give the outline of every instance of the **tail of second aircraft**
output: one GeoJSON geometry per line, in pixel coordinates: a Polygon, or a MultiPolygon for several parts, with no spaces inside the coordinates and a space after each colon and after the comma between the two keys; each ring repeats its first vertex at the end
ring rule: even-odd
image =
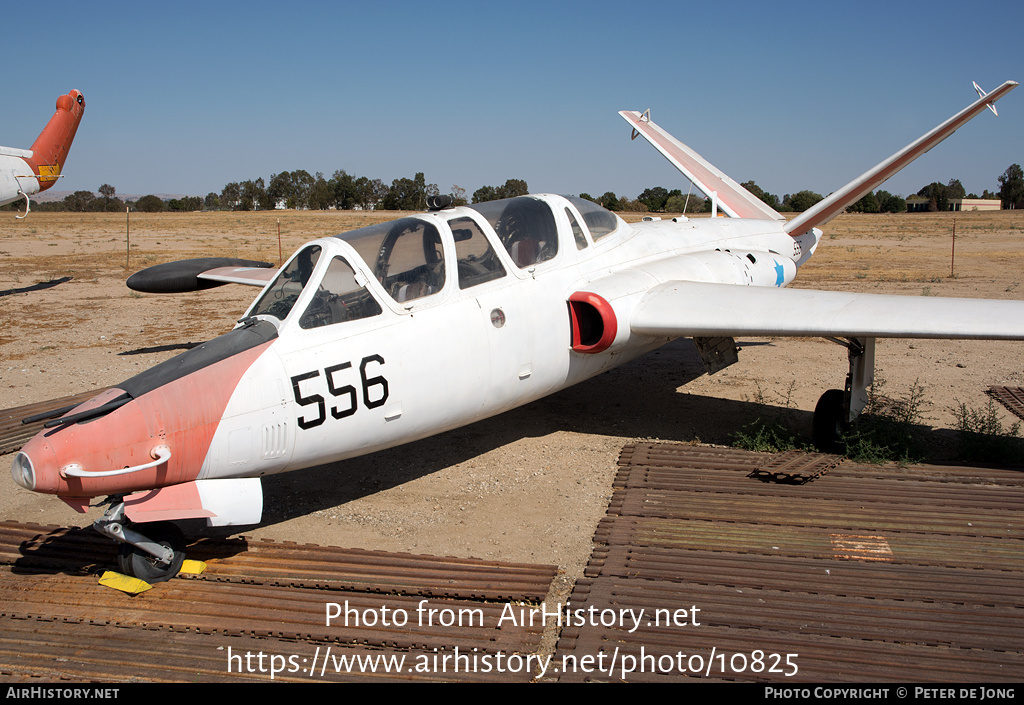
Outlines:
{"type": "Polygon", "coordinates": [[[73,90],[57,99],[55,113],[31,147],[32,156],[25,158],[39,182],[39,191],[48,189],[56,182],[66,161],[71,146],[84,112],[85,104],[83,95],[77,90],[73,90]]]}

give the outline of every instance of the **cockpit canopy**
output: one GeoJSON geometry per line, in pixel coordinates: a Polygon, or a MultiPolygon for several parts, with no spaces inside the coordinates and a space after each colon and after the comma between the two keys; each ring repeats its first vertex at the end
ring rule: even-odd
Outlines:
{"type": "Polygon", "coordinates": [[[556,222],[550,205],[541,200],[527,196],[480,203],[469,206],[487,219],[517,267],[523,268],[552,259],[558,254],[558,237],[556,222]]]}
{"type": "Polygon", "coordinates": [[[308,244],[294,256],[250,310],[249,315],[270,317],[285,321],[312,279],[316,278],[316,288],[298,320],[300,328],[307,329],[379,315],[384,309],[365,284],[371,274],[389,297],[399,304],[421,300],[443,291],[448,277],[457,280],[460,291],[507,276],[506,262],[526,271],[558,257],[560,221],[565,245],[582,251],[589,246],[586,231],[594,243],[614,231],[621,222],[615,215],[589,200],[568,197],[571,208],[558,198],[525,196],[476,204],[463,209],[411,217],[367,226],[336,236],[354,250],[362,262],[354,261],[350,250],[337,254],[333,245],[308,244]],[[454,248],[455,276],[446,270],[446,248],[454,248]],[[327,267],[318,267],[325,248],[332,258],[327,267]],[[438,227],[443,222],[451,232],[451,238],[438,227]],[[502,248],[508,255],[508,260],[497,254],[502,248]],[[585,229],[577,220],[582,217],[585,229]]]}

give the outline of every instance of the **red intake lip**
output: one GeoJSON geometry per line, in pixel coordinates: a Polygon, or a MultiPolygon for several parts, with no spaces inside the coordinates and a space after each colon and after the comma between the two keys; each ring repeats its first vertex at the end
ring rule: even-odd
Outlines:
{"type": "MultiPolygon", "coordinates": [[[[35,491],[70,497],[91,497],[124,493],[192,481],[197,478],[227,404],[244,373],[273,341],[268,341],[163,384],[103,416],[41,432],[24,446],[22,452],[31,462],[35,491]],[[100,473],[154,463],[154,449],[165,445],[172,453],[166,462],[125,474],[90,477],[90,473],[100,473]],[[67,474],[68,467],[80,472],[81,476],[67,474]]],[[[125,393],[118,389],[109,390],[71,411],[71,415],[99,406],[125,393]]]]}

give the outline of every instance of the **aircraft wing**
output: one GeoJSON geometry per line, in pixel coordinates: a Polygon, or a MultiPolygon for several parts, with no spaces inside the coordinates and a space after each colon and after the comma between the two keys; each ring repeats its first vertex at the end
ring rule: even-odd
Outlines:
{"type": "Polygon", "coordinates": [[[126,282],[127,286],[136,291],[151,293],[179,293],[207,289],[229,283],[235,283],[263,287],[274,278],[278,270],[270,263],[233,258],[209,257],[174,261],[155,265],[135,273],[126,282]]]}
{"type": "Polygon", "coordinates": [[[782,216],[727,175],[650,120],[649,112],[619,111],[620,115],[633,127],[633,136],[642,135],[701,191],[708,197],[717,199],[718,207],[730,217],[784,220],[782,216]]]}
{"type": "Polygon", "coordinates": [[[223,283],[232,283],[262,287],[274,279],[278,270],[273,268],[251,267],[221,267],[205,271],[197,275],[196,278],[223,283]]]}
{"type": "Polygon", "coordinates": [[[636,334],[663,336],[780,336],[1024,340],[1024,301],[1015,301],[870,294],[677,281],[671,281],[653,288],[639,302],[631,318],[630,328],[636,334]]]}

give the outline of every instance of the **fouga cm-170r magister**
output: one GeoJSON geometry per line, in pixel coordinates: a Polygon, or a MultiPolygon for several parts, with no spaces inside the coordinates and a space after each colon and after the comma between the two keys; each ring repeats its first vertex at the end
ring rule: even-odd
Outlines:
{"type": "Polygon", "coordinates": [[[847,345],[851,366],[844,389],[825,392],[815,412],[816,435],[822,443],[862,410],[873,374],[874,340],[879,337],[1024,339],[1024,302],[907,297],[785,289],[816,249],[825,223],[1017,86],[1007,81],[902,150],[794,219],[787,220],[638,112],[620,115],[688,177],[726,217],[692,220],[682,217],[631,224],[588,201],[554,195],[535,195],[453,208],[439,202],[431,211],[307,243],[278,270],[210,259],[161,264],[132,276],[128,286],[147,291],[184,291],[231,282],[263,287],[234,330],[144,372],[76,407],[52,411],[46,429],[25,445],[13,463],[12,476],[23,488],[55,495],[84,512],[92,498],[106,497],[110,507],[93,526],[121,543],[121,569],[151,582],[175,575],[182,561],[183,542],[170,521],[204,516],[210,525],[256,524],[262,516],[261,476],[328,463],[396,446],[490,417],[592,377],[682,336],[692,337],[711,372],[735,360],[734,336],[825,336],[847,345]]]}

